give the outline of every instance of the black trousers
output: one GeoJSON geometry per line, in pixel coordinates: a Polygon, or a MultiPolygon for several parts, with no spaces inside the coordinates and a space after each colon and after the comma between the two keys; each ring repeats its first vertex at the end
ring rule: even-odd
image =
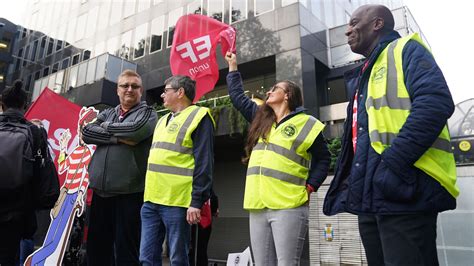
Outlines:
{"type": "Polygon", "coordinates": [[[436,239],[436,233],[437,213],[435,214],[420,214],[398,215],[359,215],[358,219],[359,223],[359,230],[365,250],[368,264],[372,266],[389,265],[401,265],[405,266],[412,265],[424,265],[431,266],[439,265],[437,256],[436,239]]]}
{"type": "Polygon", "coordinates": [[[89,266],[128,265],[139,265],[140,230],[141,226],[140,217],[140,210],[143,203],[143,193],[137,193],[133,194],[127,194],[110,197],[101,197],[94,193],[91,205],[87,243],[87,262],[89,266]]]}
{"type": "Polygon", "coordinates": [[[18,264],[18,254],[22,232],[23,232],[23,221],[8,221],[6,222],[0,222],[0,266],[14,265],[18,264]]]}
{"type": "Polygon", "coordinates": [[[191,243],[189,251],[189,262],[190,266],[208,266],[208,261],[207,250],[210,237],[212,229],[212,224],[205,228],[204,228],[199,225],[193,225],[191,228],[191,243]],[[196,245],[196,228],[198,228],[197,241],[197,247],[196,245]],[[196,265],[194,261],[197,256],[196,265]]]}

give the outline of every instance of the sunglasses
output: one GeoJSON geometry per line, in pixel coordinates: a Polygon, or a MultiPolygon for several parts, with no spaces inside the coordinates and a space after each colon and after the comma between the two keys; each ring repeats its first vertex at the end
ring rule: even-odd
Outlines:
{"type": "Polygon", "coordinates": [[[134,90],[141,88],[141,85],[135,84],[130,84],[126,83],[124,84],[119,84],[118,87],[122,89],[128,89],[130,87],[134,90]]]}

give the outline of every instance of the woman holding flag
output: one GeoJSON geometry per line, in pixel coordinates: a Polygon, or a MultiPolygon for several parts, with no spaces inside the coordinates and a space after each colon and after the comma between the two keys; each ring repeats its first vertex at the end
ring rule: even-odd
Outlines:
{"type": "Polygon", "coordinates": [[[229,72],[227,78],[229,94],[233,104],[251,124],[249,130],[245,148],[246,156],[243,161],[248,164],[244,201],[244,209],[249,210],[250,233],[251,243],[256,265],[299,265],[304,242],[308,228],[309,194],[316,191],[326,178],[330,160],[330,156],[323,137],[321,133],[324,128],[323,124],[315,118],[304,113],[302,93],[300,89],[294,82],[287,80],[276,83],[267,93],[265,103],[259,106],[244,94],[242,78],[237,69],[236,55],[228,51],[225,58],[229,65],[229,72]]]}

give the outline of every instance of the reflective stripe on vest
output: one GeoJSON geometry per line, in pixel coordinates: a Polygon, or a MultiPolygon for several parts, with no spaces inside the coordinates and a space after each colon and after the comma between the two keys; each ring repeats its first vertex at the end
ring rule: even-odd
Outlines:
{"type": "MultiPolygon", "coordinates": [[[[158,204],[181,207],[189,207],[191,200],[192,184],[194,169],[194,159],[191,135],[205,116],[210,113],[208,108],[199,107],[192,105],[182,111],[166,124],[169,114],[159,120],[155,129],[152,146],[149,154],[145,186],[144,201],[149,201],[158,204]]],[[[212,122],[215,122],[210,115],[212,122]]]]}
{"type": "MultiPolygon", "coordinates": [[[[421,40],[417,33],[398,39],[389,44],[382,52],[377,59],[371,71],[369,80],[366,104],[367,113],[369,118],[369,135],[372,147],[377,153],[381,154],[395,139],[410,113],[411,107],[411,101],[404,82],[403,64],[402,52],[404,47],[409,40],[414,40],[426,47],[421,40]]],[[[459,189],[456,184],[456,171],[449,133],[446,125],[439,136],[432,145],[414,165],[438,181],[449,193],[455,197],[459,194],[459,189]]]]}
{"type": "Polygon", "coordinates": [[[323,124],[313,117],[302,113],[292,117],[280,125],[276,129],[274,124],[268,136],[268,142],[264,142],[261,138],[252,151],[247,171],[247,178],[244,201],[244,209],[260,209],[264,208],[277,209],[283,209],[296,207],[304,204],[307,200],[307,195],[305,186],[309,171],[311,156],[308,150],[324,127],[323,124]]]}

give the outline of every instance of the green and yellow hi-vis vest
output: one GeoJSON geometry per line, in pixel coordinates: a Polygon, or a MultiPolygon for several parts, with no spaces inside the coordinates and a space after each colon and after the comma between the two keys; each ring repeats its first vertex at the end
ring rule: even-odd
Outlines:
{"type": "Polygon", "coordinates": [[[210,113],[208,108],[192,105],[174,115],[173,119],[166,126],[166,122],[171,113],[162,117],[158,122],[155,129],[153,137],[153,141],[149,156],[145,184],[144,201],[168,206],[185,207],[189,207],[191,202],[192,185],[195,163],[193,153],[193,143],[191,135],[197,127],[206,114],[210,115],[215,127],[215,123],[210,113]]]}
{"type": "MultiPolygon", "coordinates": [[[[412,34],[396,40],[392,42],[384,49],[375,62],[370,74],[366,104],[369,121],[369,130],[371,145],[374,150],[380,154],[388,147],[390,146],[409,116],[411,107],[411,101],[404,80],[402,52],[404,47],[409,40],[415,40],[424,46],[429,50],[420,38],[418,34],[412,34]]],[[[445,126],[433,144],[414,165],[439,182],[453,197],[457,197],[459,193],[459,189],[456,184],[456,168],[451,146],[450,141],[450,137],[447,126],[445,126]]]]}
{"type": "Polygon", "coordinates": [[[253,149],[249,161],[246,183],[244,201],[244,208],[249,210],[266,208],[273,209],[286,209],[300,206],[308,200],[306,189],[306,181],[308,177],[311,159],[311,155],[308,151],[316,138],[324,128],[323,124],[312,116],[301,113],[296,115],[284,122],[276,128],[274,123],[268,137],[268,143],[260,139],[253,149]]]}

